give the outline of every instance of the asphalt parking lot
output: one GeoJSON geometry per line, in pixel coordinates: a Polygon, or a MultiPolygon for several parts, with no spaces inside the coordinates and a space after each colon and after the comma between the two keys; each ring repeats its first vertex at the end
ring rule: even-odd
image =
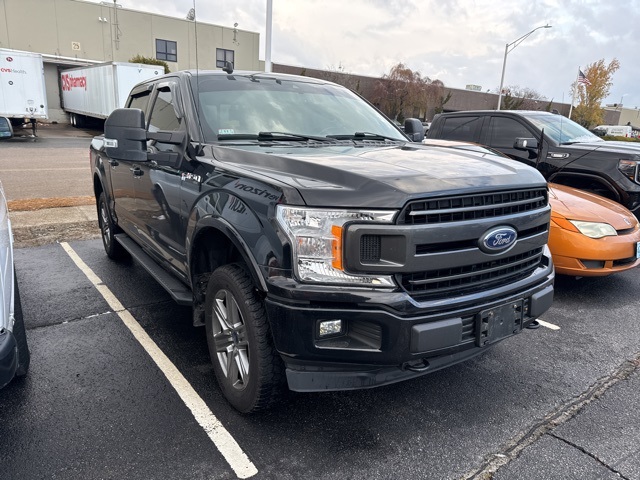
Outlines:
{"type": "Polygon", "coordinates": [[[408,382],[365,391],[313,394],[289,394],[276,409],[252,417],[239,414],[226,404],[214,379],[203,329],[191,327],[191,310],[178,306],[135,262],[114,263],[105,256],[100,239],[62,241],[15,250],[15,262],[32,356],[30,375],[0,390],[0,478],[120,479],[181,478],[337,479],[408,478],[443,479],[467,478],[524,479],[640,479],[640,409],[636,408],[640,389],[640,316],[638,309],[640,274],[633,270],[607,278],[580,279],[558,278],[554,305],[544,317],[545,326],[511,337],[476,359],[408,382]]]}

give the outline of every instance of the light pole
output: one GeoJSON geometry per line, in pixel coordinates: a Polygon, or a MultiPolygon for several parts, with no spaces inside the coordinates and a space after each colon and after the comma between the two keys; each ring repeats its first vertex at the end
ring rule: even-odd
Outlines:
{"type": "Polygon", "coordinates": [[[551,28],[551,25],[547,24],[547,25],[537,27],[529,32],[510,43],[507,43],[505,47],[505,51],[502,70],[501,79],[499,90],[499,98],[497,108],[497,110],[500,110],[502,97],[502,92],[503,88],[506,63],[508,53],[514,49],[523,41],[527,38],[537,30],[543,28],[551,28]]]}

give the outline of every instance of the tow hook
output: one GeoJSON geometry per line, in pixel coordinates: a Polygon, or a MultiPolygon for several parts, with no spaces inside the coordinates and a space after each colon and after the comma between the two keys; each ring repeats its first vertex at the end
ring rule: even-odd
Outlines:
{"type": "Polygon", "coordinates": [[[529,323],[526,327],[528,329],[536,329],[540,327],[540,324],[537,319],[535,319],[529,323]]]}
{"type": "Polygon", "coordinates": [[[402,370],[408,370],[414,372],[421,373],[419,372],[424,372],[429,369],[430,365],[426,359],[420,359],[413,361],[404,363],[402,366],[402,370]]]}

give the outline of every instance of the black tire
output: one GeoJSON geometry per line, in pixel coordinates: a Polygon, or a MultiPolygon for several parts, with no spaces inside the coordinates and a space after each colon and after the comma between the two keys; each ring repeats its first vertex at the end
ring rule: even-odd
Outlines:
{"type": "Polygon", "coordinates": [[[209,351],[218,383],[225,397],[234,408],[244,413],[253,413],[267,408],[275,402],[282,392],[284,384],[284,369],[282,360],[273,347],[273,343],[263,302],[256,293],[250,276],[240,265],[232,264],[217,268],[209,279],[206,297],[205,323],[209,351]]]}
{"type": "Polygon", "coordinates": [[[30,352],[28,347],[20,296],[16,275],[14,270],[14,319],[15,317],[13,332],[18,348],[18,366],[15,375],[18,377],[26,375],[29,369],[30,363],[30,352]]]}
{"type": "Polygon", "coordinates": [[[115,238],[115,234],[120,232],[119,228],[114,224],[109,211],[104,192],[101,192],[98,198],[98,221],[104,248],[108,257],[114,260],[119,260],[127,258],[128,254],[119,242],[115,238]]]}

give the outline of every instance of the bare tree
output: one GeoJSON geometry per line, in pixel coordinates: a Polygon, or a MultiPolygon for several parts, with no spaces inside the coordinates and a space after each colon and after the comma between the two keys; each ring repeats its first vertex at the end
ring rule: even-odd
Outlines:
{"type": "Polygon", "coordinates": [[[339,84],[353,91],[360,93],[360,79],[346,70],[342,63],[339,63],[337,67],[331,65],[319,75],[319,78],[335,83],[339,84]]]}
{"type": "Polygon", "coordinates": [[[525,87],[523,88],[517,85],[507,86],[503,88],[503,103],[500,109],[507,110],[549,110],[551,101],[550,103],[546,97],[533,89],[525,87]]]}
{"type": "Polygon", "coordinates": [[[419,117],[430,109],[435,112],[444,97],[444,84],[438,80],[432,80],[428,77],[424,77],[417,71],[413,71],[401,62],[392,67],[389,73],[384,75],[381,80],[377,82],[370,100],[391,118],[397,121],[402,121],[408,117],[419,117]]]}

